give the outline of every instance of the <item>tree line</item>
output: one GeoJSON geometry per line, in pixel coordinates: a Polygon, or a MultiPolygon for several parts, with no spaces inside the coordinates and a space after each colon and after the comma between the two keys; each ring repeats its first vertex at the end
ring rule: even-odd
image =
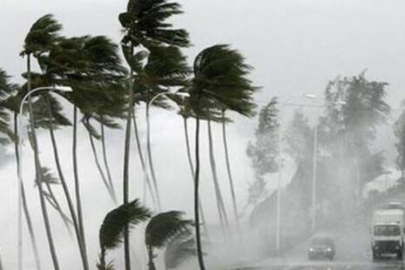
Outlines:
{"type": "Polygon", "coordinates": [[[219,44],[203,49],[196,57],[190,67],[181,49],[190,46],[189,33],[184,29],[175,28],[167,19],[182,13],[181,6],[176,2],[165,0],[129,0],[125,11],[117,16],[123,31],[123,36],[118,45],[106,36],[94,36],[90,35],[67,37],[62,34],[62,26],[53,15],[48,14],[38,19],[29,30],[25,38],[21,54],[26,62],[26,70],[22,75],[25,81],[22,85],[13,84],[4,69],[0,70],[0,144],[15,143],[17,172],[22,193],[22,204],[36,262],[37,270],[41,268],[35,231],[33,226],[26,194],[27,190],[22,180],[19,150],[21,133],[19,129],[20,107],[29,114],[29,142],[34,155],[35,181],[50,255],[55,270],[63,269],[58,260],[57,246],[54,240],[49,211],[50,207],[57,211],[67,227],[73,229],[83,269],[91,269],[87,251],[88,233],[85,229],[79,168],[78,145],[78,128],[81,123],[86,129],[101,183],[108,192],[110,199],[118,206],[107,214],[99,232],[100,254],[97,266],[99,270],[114,269],[114,265],[107,257],[107,251],[123,244],[125,269],[131,269],[130,232],[135,225],[149,220],[145,232],[145,242],[149,258],[148,269],[156,269],[154,262],[154,249],[166,247],[166,267],[171,268],[178,266],[181,256],[196,255],[200,269],[205,269],[201,237],[205,223],[199,190],[200,180],[200,126],[202,121],[206,121],[208,126],[210,161],[215,189],[218,212],[224,232],[229,233],[229,220],[217,175],[211,126],[213,122],[222,123],[223,137],[234,215],[238,220],[238,211],[227,145],[226,124],[231,121],[226,114],[231,111],[251,118],[255,113],[253,95],[258,88],[247,78],[252,68],[240,53],[229,45],[219,44]],[[149,106],[153,105],[165,109],[171,108],[173,102],[180,108],[179,113],[184,121],[185,140],[191,175],[194,186],[194,220],[184,219],[182,212],[176,211],[163,212],[158,178],[154,167],[150,144],[149,119],[149,106]],[[134,138],[138,147],[145,183],[159,213],[155,215],[137,199],[129,198],[129,180],[139,183],[139,179],[130,179],[129,172],[131,155],[130,150],[134,138]],[[105,133],[107,129],[119,129],[122,122],[125,134],[122,174],[122,192],[117,192],[115,185],[116,179],[111,172],[105,133]],[[56,133],[60,128],[65,131],[69,126],[72,133],[72,156],[74,191],[69,190],[66,176],[67,172],[62,163],[56,133]],[[52,147],[57,175],[43,165],[39,153],[38,130],[48,131],[52,147]],[[142,152],[137,124],[138,106],[146,105],[146,121],[148,128],[146,153],[142,152]],[[192,154],[187,124],[189,119],[194,119],[196,126],[195,135],[194,158],[192,154]],[[69,102],[73,108],[70,118],[64,112],[63,99],[69,102]],[[61,183],[64,199],[54,195],[55,183],[61,183]],[[95,140],[101,141],[101,158],[97,152],[95,140]],[[66,201],[69,210],[63,209],[60,203],[62,199],[66,201]],[[62,91],[58,86],[70,87],[71,92],[62,91]],[[52,91],[31,92],[42,87],[52,91]],[[39,70],[33,70],[33,61],[37,64],[39,70]],[[124,59],[119,56],[119,51],[123,53],[124,59]],[[27,104],[22,103],[28,97],[27,104]],[[192,226],[196,232],[191,233],[192,226]]]}

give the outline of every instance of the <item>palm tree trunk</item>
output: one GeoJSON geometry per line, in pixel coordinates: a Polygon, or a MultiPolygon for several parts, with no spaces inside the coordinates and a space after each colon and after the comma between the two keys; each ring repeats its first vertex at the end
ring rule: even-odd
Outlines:
{"type": "MultiPolygon", "coordinates": [[[[129,78],[130,80],[128,92],[129,90],[129,97],[126,126],[125,140],[124,153],[124,158],[123,179],[123,203],[126,204],[129,202],[129,172],[130,150],[131,128],[132,107],[134,103],[133,82],[133,71],[131,67],[130,72],[130,76],[129,78]]],[[[129,229],[127,225],[124,230],[124,248],[125,270],[131,270],[130,259],[130,250],[129,233],[129,229]]],[[[131,55],[133,54],[133,50],[131,45],[131,55]]]]}
{"type": "Polygon", "coordinates": [[[198,261],[200,269],[201,270],[205,270],[205,266],[204,264],[202,247],[201,242],[200,228],[199,213],[199,180],[200,168],[199,145],[199,135],[200,123],[198,113],[196,118],[195,149],[195,154],[196,160],[195,158],[196,165],[195,169],[194,190],[194,213],[195,225],[196,235],[197,253],[198,261]]]}
{"type": "MultiPolygon", "coordinates": [[[[34,116],[32,106],[31,97],[29,97],[29,104],[30,126],[33,143],[35,164],[36,174],[38,181],[38,190],[41,208],[47,237],[51,255],[54,267],[55,270],[59,270],[60,269],[55,247],[53,241],[52,233],[48,215],[46,202],[43,193],[42,183],[43,183],[40,160],[39,159],[38,147],[35,128],[34,123],[34,116]]],[[[28,84],[28,92],[31,91],[31,82],[30,59],[30,55],[27,55],[27,62],[28,84]]]]}
{"type": "MultiPolygon", "coordinates": [[[[85,253],[82,245],[81,234],[78,225],[77,218],[71,197],[70,192],[68,188],[60,162],[59,153],[54,132],[52,125],[49,130],[53,149],[54,157],[58,174],[66,200],[72,221],[75,233],[79,248],[79,250],[84,270],[89,270],[88,259],[85,253]]],[[[50,101],[47,95],[47,99],[49,111],[49,116],[52,121],[53,115],[52,113],[50,101]]]]}
{"type": "Polygon", "coordinates": [[[211,125],[211,121],[209,120],[207,121],[208,127],[209,149],[210,162],[213,178],[217,202],[217,206],[220,219],[222,228],[223,228],[225,234],[229,233],[229,224],[225,207],[220,187],[217,175],[215,159],[214,154],[211,125]]]}
{"type": "Polygon", "coordinates": [[[114,204],[117,204],[117,201],[114,193],[113,192],[112,188],[109,184],[107,179],[101,167],[95,146],[94,141],[92,134],[88,131],[89,138],[93,154],[94,160],[96,164],[98,170],[104,184],[114,204]]]}
{"type": "Polygon", "coordinates": [[[238,215],[237,205],[233,179],[231,170],[230,166],[229,153],[228,149],[226,132],[225,115],[225,110],[222,110],[222,126],[223,140],[226,162],[228,177],[230,185],[234,212],[237,229],[239,234],[240,234],[240,225],[238,215]]]}
{"type": "Polygon", "coordinates": [[[144,177],[145,185],[147,185],[148,186],[152,201],[155,206],[157,206],[156,198],[155,197],[149,176],[147,171],[145,162],[141,145],[140,141],[139,136],[138,128],[135,114],[135,110],[133,107],[133,120],[135,136],[138,150],[140,160],[142,168],[144,173],[144,177]]]}
{"type": "Polygon", "coordinates": [[[149,107],[149,101],[146,105],[146,111],[147,131],[147,149],[149,165],[150,170],[155,191],[158,206],[158,210],[160,213],[161,208],[160,195],[155,174],[155,170],[154,169],[152,155],[151,151],[150,132],[150,126],[149,107]]]}
{"type": "Polygon", "coordinates": [[[149,246],[147,248],[149,262],[148,263],[148,270],[156,270],[156,267],[153,260],[154,259],[153,248],[149,246]]]}
{"type": "MultiPolygon", "coordinates": [[[[190,144],[188,132],[187,118],[183,116],[184,131],[185,133],[186,148],[187,152],[188,160],[193,181],[194,183],[195,175],[194,167],[191,155],[190,144]]],[[[199,199],[199,208],[201,220],[205,232],[208,238],[208,231],[205,220],[205,217],[202,205],[201,199],[199,199]]]]}
{"type": "Polygon", "coordinates": [[[76,203],[77,213],[77,222],[80,234],[81,244],[85,258],[89,258],[87,256],[87,252],[85,234],[83,222],[83,220],[81,198],[79,179],[77,159],[77,107],[75,104],[74,108],[73,117],[73,144],[72,148],[73,160],[73,167],[75,186],[76,203]]]}
{"type": "MultiPolygon", "coordinates": [[[[21,166],[19,153],[18,149],[20,141],[21,140],[17,139],[16,139],[14,144],[15,150],[16,155],[14,156],[16,157],[17,173],[19,180],[21,184],[21,190],[23,210],[25,215],[29,234],[30,236],[32,247],[34,254],[36,269],[40,270],[41,268],[40,260],[38,250],[36,239],[32,224],[31,216],[28,208],[27,201],[25,193],[25,189],[22,181],[21,170],[21,166]]],[[[15,134],[17,138],[19,138],[18,122],[17,117],[18,117],[17,113],[14,113],[14,134],[15,134]]],[[[0,269],[1,270],[1,266],[0,269]]]]}
{"type": "Polygon", "coordinates": [[[106,149],[105,138],[105,134],[103,120],[103,115],[101,115],[101,138],[102,145],[103,159],[107,175],[108,182],[110,186],[112,193],[115,199],[115,201],[113,202],[117,203],[117,199],[115,190],[114,185],[112,181],[112,178],[109,165],[107,158],[106,149]]]}
{"type": "Polygon", "coordinates": [[[54,209],[60,215],[62,220],[66,227],[70,235],[71,233],[70,224],[72,224],[72,222],[63,211],[61,207],[54,194],[50,184],[47,182],[45,182],[46,187],[48,191],[44,193],[45,197],[50,204],[54,209]]]}

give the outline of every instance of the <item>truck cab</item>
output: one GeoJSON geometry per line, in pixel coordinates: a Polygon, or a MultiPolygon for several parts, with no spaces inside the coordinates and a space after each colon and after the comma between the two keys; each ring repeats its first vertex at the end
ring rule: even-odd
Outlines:
{"type": "Polygon", "coordinates": [[[378,210],[373,213],[372,234],[372,247],[373,259],[379,259],[383,255],[388,255],[392,254],[397,256],[398,259],[402,260],[404,252],[404,211],[400,209],[387,209],[383,210],[378,210]]]}

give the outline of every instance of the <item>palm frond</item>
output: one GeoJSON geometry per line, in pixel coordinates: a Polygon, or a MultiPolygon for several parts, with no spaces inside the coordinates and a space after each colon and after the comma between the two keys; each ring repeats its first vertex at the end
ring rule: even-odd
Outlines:
{"type": "Polygon", "coordinates": [[[117,248],[122,241],[124,230],[127,226],[132,227],[138,224],[147,220],[151,215],[149,210],[141,205],[138,199],[137,199],[129,203],[122,205],[115,209],[109,212],[106,216],[101,226],[99,233],[99,240],[101,248],[105,250],[109,249],[117,248]]]}
{"type": "MultiPolygon", "coordinates": [[[[253,116],[255,106],[252,95],[258,88],[252,85],[251,81],[247,77],[251,69],[249,65],[245,64],[245,60],[241,54],[237,51],[232,49],[227,45],[217,45],[204,49],[196,58],[193,66],[194,76],[190,92],[193,108],[202,114],[203,107],[197,105],[205,99],[214,100],[220,104],[222,108],[229,109],[249,117],[253,116]]],[[[208,100],[206,103],[209,104],[208,100]]]]}
{"type": "Polygon", "coordinates": [[[185,214],[179,211],[170,211],[168,212],[164,212],[152,217],[147,226],[145,232],[145,241],[146,245],[155,248],[160,248],[164,247],[167,243],[179,234],[184,231],[188,231],[191,225],[193,224],[191,220],[186,220],[181,217],[185,214]]]}
{"type": "Polygon", "coordinates": [[[164,262],[166,269],[174,269],[178,267],[185,261],[193,257],[197,256],[196,245],[194,235],[187,231],[183,231],[185,232],[180,233],[177,237],[172,240],[168,242],[164,255],[164,262]]]}
{"type": "Polygon", "coordinates": [[[127,11],[119,14],[119,20],[122,26],[125,30],[126,34],[122,40],[122,43],[129,44],[130,41],[132,46],[137,46],[141,44],[147,48],[161,44],[166,45],[172,45],[181,47],[185,47],[189,45],[189,37],[187,32],[182,29],[173,29],[171,24],[166,21],[173,16],[182,13],[181,6],[177,3],[164,0],[131,0],[128,2],[127,11]]]}
{"type": "Polygon", "coordinates": [[[62,25],[57,22],[52,14],[47,14],[36,21],[32,26],[30,30],[25,39],[24,50],[21,54],[39,54],[50,49],[51,44],[58,38],[58,32],[62,29],[62,25]]]}

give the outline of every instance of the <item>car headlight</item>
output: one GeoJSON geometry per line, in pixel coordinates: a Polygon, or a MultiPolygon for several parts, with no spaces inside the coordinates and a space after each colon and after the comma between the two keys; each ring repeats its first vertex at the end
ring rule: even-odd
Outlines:
{"type": "Polygon", "coordinates": [[[332,249],[331,248],[327,248],[326,251],[328,252],[332,252],[332,249]]]}
{"type": "Polygon", "coordinates": [[[312,252],[315,250],[312,248],[310,248],[309,251],[312,252]]]}

